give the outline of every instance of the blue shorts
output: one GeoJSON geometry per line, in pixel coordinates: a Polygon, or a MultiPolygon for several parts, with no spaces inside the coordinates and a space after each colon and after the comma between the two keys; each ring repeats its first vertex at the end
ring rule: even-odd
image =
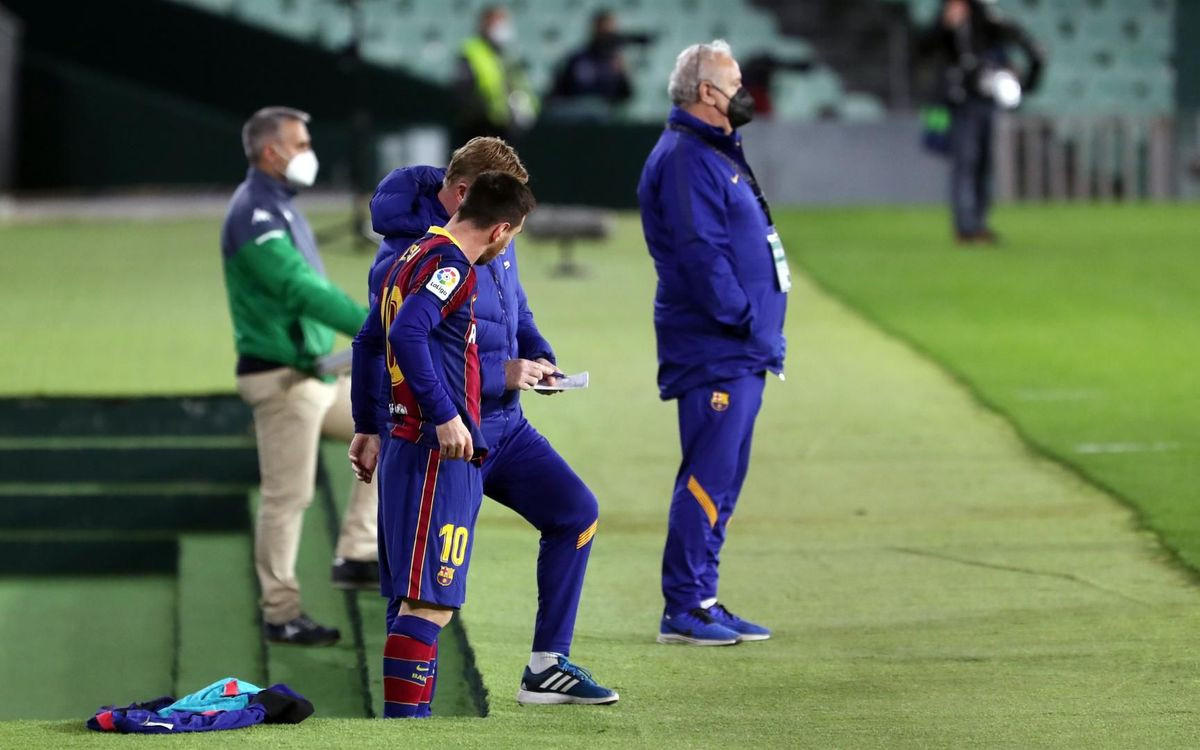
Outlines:
{"type": "Polygon", "coordinates": [[[380,459],[378,532],[380,556],[381,593],[388,598],[403,598],[457,608],[465,601],[466,580],[473,542],[474,528],[482,500],[482,474],[478,466],[462,461],[439,461],[439,452],[402,439],[383,440],[383,451],[380,459]]]}

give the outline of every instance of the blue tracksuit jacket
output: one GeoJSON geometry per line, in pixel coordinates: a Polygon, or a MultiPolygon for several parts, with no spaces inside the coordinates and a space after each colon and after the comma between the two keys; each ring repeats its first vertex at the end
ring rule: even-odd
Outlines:
{"type": "MultiPolygon", "coordinates": [[[[514,423],[520,415],[519,390],[506,391],[504,385],[504,362],[514,358],[536,359],[542,357],[554,361],[553,350],[538,330],[519,279],[515,246],[511,243],[505,252],[485,266],[477,268],[477,297],[474,309],[481,374],[481,407],[484,420],[483,431],[489,444],[497,443],[503,424],[487,424],[505,416],[514,423]]],[[[395,257],[424,235],[430,226],[442,226],[450,219],[437,197],[445,174],[445,169],[424,166],[395,169],[379,184],[371,202],[373,229],[384,237],[369,275],[371,296],[378,295],[378,288],[395,257]]],[[[386,384],[382,384],[381,405],[386,412],[388,398],[386,384]]],[[[380,427],[387,425],[386,417],[380,417],[380,427]]]]}
{"type": "Polygon", "coordinates": [[[646,162],[637,190],[645,238],[659,277],[654,309],[659,361],[658,382],[662,399],[674,399],[694,388],[763,371],[782,372],[785,351],[783,327],[787,295],[779,290],[767,236],[770,231],[769,218],[749,184],[752,173],[742,152],[740,134],[727,134],[674,107],[665,130],[646,162]]]}

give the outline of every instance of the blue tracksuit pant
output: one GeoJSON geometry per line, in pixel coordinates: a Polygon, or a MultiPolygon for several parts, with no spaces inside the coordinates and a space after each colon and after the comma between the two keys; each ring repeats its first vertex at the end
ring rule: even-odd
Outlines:
{"type": "MultiPolygon", "coordinates": [[[[594,495],[544,437],[527,421],[519,410],[508,410],[485,418],[483,428],[490,451],[482,467],[484,494],[518,513],[541,533],[537,570],[538,604],[532,650],[554,652],[569,655],[583,582],[598,519],[598,504],[594,495]]],[[[400,601],[392,600],[388,614],[389,625],[396,614],[400,601]]]]}
{"type": "Polygon", "coordinates": [[[753,429],[762,401],[765,376],[761,373],[691,389],[678,399],[679,424],[682,458],[671,503],[662,572],[666,613],[673,614],[699,607],[702,600],[717,597],[719,554],[725,539],[726,526],[733,512],[748,469],[753,429]]]}

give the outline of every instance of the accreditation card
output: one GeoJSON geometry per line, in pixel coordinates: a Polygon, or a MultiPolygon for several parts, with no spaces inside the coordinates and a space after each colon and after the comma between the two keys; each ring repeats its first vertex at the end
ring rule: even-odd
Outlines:
{"type": "Polygon", "coordinates": [[[775,268],[778,286],[781,292],[786,293],[791,289],[790,273],[785,252],[780,238],[776,230],[772,226],[767,236],[767,240],[770,247],[775,268]]]}

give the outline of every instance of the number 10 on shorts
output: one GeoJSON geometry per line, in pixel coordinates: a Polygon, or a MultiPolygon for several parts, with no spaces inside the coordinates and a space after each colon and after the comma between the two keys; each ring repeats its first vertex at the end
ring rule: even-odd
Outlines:
{"type": "Polygon", "coordinates": [[[438,533],[441,538],[441,563],[451,563],[456,566],[460,566],[464,563],[468,545],[469,533],[467,528],[450,524],[443,525],[438,533]]]}

